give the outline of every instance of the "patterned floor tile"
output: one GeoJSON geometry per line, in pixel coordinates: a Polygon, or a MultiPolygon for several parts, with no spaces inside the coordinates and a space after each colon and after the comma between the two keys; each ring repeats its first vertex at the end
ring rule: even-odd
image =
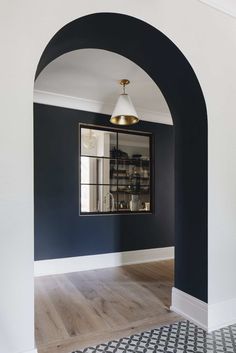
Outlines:
{"type": "Polygon", "coordinates": [[[183,321],[170,325],[166,326],[130,336],[92,347],[88,347],[81,351],[77,351],[72,353],[132,353],[171,353],[236,353],[236,325],[229,326],[220,330],[215,331],[209,334],[199,327],[188,321],[183,321]]]}

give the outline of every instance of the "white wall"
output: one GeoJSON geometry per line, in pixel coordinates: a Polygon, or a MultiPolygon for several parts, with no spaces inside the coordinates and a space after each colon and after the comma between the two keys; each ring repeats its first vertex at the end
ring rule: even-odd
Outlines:
{"type": "Polygon", "coordinates": [[[206,4],[211,6],[220,11],[226,12],[225,13],[230,15],[236,17],[236,4],[235,0],[199,0],[206,4]]]}
{"type": "Polygon", "coordinates": [[[1,112],[0,129],[1,211],[0,273],[1,279],[0,302],[0,353],[17,353],[33,349],[33,190],[33,175],[32,154],[33,150],[32,123],[33,77],[42,51],[53,35],[63,26],[74,19],[89,13],[106,11],[125,13],[143,19],[162,31],[175,42],[189,60],[198,76],[206,98],[209,120],[209,300],[211,304],[236,298],[236,283],[235,279],[236,258],[235,254],[236,244],[236,144],[235,140],[236,122],[236,106],[235,102],[236,84],[236,20],[209,7],[196,0],[150,0],[148,3],[140,0],[104,0],[96,1],[69,0],[34,1],[28,0],[1,0],[0,38],[1,48],[0,82],[1,112]]]}

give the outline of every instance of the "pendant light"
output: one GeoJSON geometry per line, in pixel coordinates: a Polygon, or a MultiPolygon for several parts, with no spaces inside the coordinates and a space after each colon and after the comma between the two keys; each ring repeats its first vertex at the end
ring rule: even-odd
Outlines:
{"type": "Polygon", "coordinates": [[[96,144],[96,136],[94,136],[92,129],[82,129],[82,131],[84,131],[82,138],[82,144],[85,149],[89,150],[93,150],[95,148],[96,144]]]}
{"type": "Polygon", "coordinates": [[[114,110],[110,119],[111,124],[122,125],[131,125],[135,124],[139,122],[139,119],[136,111],[129,96],[125,91],[126,85],[127,85],[131,82],[127,79],[123,79],[119,81],[121,82],[120,83],[123,87],[123,92],[119,97],[115,106],[114,110]]]}

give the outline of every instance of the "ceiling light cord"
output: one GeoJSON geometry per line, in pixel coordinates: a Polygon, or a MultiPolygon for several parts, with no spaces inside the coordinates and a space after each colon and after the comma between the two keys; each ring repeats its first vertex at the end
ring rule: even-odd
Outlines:
{"type": "Polygon", "coordinates": [[[126,92],[126,83],[123,83],[123,93],[125,96],[126,92]]]}

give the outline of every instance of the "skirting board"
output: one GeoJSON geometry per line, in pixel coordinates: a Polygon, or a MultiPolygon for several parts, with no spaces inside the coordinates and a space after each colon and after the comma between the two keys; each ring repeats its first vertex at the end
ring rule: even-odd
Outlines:
{"type": "Polygon", "coordinates": [[[170,309],[180,315],[191,321],[208,332],[214,331],[230,325],[236,324],[236,298],[229,300],[212,304],[208,304],[192,296],[181,291],[176,288],[172,288],[172,304],[170,309]]]}
{"type": "Polygon", "coordinates": [[[231,325],[236,323],[236,298],[234,298],[229,300],[220,302],[213,304],[209,304],[208,307],[208,331],[212,331],[231,325]]]}
{"type": "Polygon", "coordinates": [[[167,247],[163,248],[160,248],[130,251],[102,254],[75,257],[45,260],[34,261],[34,276],[41,276],[58,274],[81,271],[98,269],[138,263],[142,263],[162,260],[174,258],[174,247],[167,247]]]}
{"type": "Polygon", "coordinates": [[[209,332],[208,327],[208,304],[188,294],[187,294],[176,288],[172,288],[172,304],[170,309],[180,315],[191,321],[200,327],[209,332]]]}

